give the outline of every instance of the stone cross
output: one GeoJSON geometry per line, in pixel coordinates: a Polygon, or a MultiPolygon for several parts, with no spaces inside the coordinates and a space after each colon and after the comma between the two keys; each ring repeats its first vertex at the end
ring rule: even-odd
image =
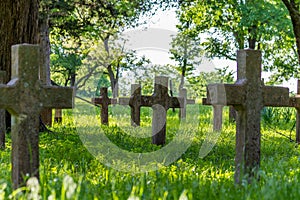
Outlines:
{"type": "Polygon", "coordinates": [[[214,105],[210,104],[207,100],[207,98],[203,98],[202,101],[202,105],[212,105],[213,109],[213,131],[221,131],[222,129],[223,113],[223,107],[225,106],[221,105],[214,105]]]}
{"type": "MultiPolygon", "coordinates": [[[[47,63],[49,60],[46,61],[46,60],[43,54],[44,54],[43,50],[45,49],[41,48],[40,51],[41,58],[40,59],[40,65],[39,78],[42,83],[42,84],[50,86],[51,84],[50,74],[50,70],[49,68],[50,63],[47,64],[47,63]]],[[[50,108],[43,108],[41,112],[41,119],[44,124],[50,126],[51,128],[52,124],[52,109],[50,108]]]]}
{"type": "Polygon", "coordinates": [[[7,85],[0,85],[0,107],[5,108],[12,114],[12,128],[11,132],[12,144],[12,173],[13,187],[16,188],[24,184],[24,179],[27,175],[39,177],[39,117],[40,113],[43,108],[72,108],[73,104],[72,96],[73,92],[73,88],[66,88],[43,85],[39,79],[39,46],[37,45],[22,44],[12,46],[12,71],[11,79],[7,85]]]}
{"type": "MultiPolygon", "coordinates": [[[[140,126],[140,107],[130,107],[131,109],[131,125],[134,126],[140,126]]],[[[141,96],[141,84],[132,84],[131,87],[131,97],[136,96],[141,96]]],[[[122,105],[129,105],[130,101],[130,98],[122,97],[123,98],[119,98],[119,104],[122,105]]]]}
{"type": "Polygon", "coordinates": [[[207,101],[213,105],[233,105],[237,111],[236,142],[236,150],[235,163],[236,167],[235,176],[235,182],[240,183],[244,175],[248,174],[248,181],[250,182],[259,169],[260,163],[260,142],[261,137],[260,130],[260,119],[261,109],[265,106],[289,106],[289,89],[287,88],[270,86],[264,86],[264,85],[261,79],[261,52],[259,51],[247,49],[249,50],[241,50],[237,52],[238,78],[236,84],[212,84],[208,85],[207,101]]]}
{"type": "Polygon", "coordinates": [[[185,88],[181,88],[179,92],[179,95],[182,99],[183,97],[183,105],[181,109],[180,107],[179,114],[180,119],[186,118],[186,108],[187,104],[195,104],[195,100],[189,99],[187,97],[187,89],[185,88]]]}
{"type": "Polygon", "coordinates": [[[101,87],[100,90],[100,97],[98,98],[92,98],[92,103],[93,103],[97,105],[101,105],[101,115],[100,113],[101,119],[101,124],[106,125],[108,125],[108,106],[111,104],[116,104],[117,102],[117,100],[115,99],[110,99],[108,96],[107,88],[105,87],[101,87]]]}
{"type": "MultiPolygon", "coordinates": [[[[6,127],[6,118],[5,109],[0,109],[0,149],[5,149],[5,143],[6,127]]],[[[0,71],[0,84],[1,84],[5,83],[6,71],[0,71]]]]}
{"type": "Polygon", "coordinates": [[[171,97],[168,94],[168,77],[160,76],[156,76],[154,86],[154,92],[152,96],[147,96],[141,95],[141,89],[135,89],[133,94],[130,98],[129,104],[134,114],[132,112],[132,119],[138,126],[139,124],[138,114],[141,106],[148,107],[152,107],[153,111],[152,126],[152,143],[157,145],[161,145],[165,144],[166,132],[166,116],[168,108],[179,108],[183,106],[183,98],[171,97]]]}
{"type": "Polygon", "coordinates": [[[297,117],[296,122],[296,142],[299,143],[300,143],[300,80],[298,80],[297,83],[297,93],[295,97],[290,97],[290,101],[289,105],[290,107],[294,107],[295,108],[297,112],[296,117],[297,117]]]}

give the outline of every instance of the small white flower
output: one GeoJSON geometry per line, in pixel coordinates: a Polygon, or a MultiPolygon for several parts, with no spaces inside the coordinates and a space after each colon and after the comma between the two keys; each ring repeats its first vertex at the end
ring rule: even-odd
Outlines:
{"type": "Polygon", "coordinates": [[[77,185],[74,181],[73,178],[68,175],[66,175],[63,180],[63,187],[65,188],[66,194],[67,199],[70,199],[74,194],[77,187],[77,185]]]}
{"type": "Polygon", "coordinates": [[[37,200],[41,198],[39,194],[40,188],[39,182],[37,178],[36,177],[33,177],[29,178],[26,184],[29,191],[28,197],[27,197],[28,199],[37,200]]]}

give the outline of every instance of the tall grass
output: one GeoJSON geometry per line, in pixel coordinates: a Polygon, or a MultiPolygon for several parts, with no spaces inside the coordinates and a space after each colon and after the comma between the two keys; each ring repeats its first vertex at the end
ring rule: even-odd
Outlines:
{"type": "MultiPolygon", "coordinates": [[[[16,191],[12,190],[10,175],[10,162],[11,142],[9,136],[6,143],[7,149],[0,151],[0,199],[115,199],[135,199],[231,199],[300,199],[300,185],[299,150],[296,144],[267,128],[262,128],[262,135],[260,180],[249,184],[245,181],[240,185],[233,184],[235,145],[235,124],[227,122],[227,110],[224,118],[225,120],[222,132],[217,143],[209,154],[203,158],[199,158],[199,150],[212,126],[211,107],[207,106],[194,107],[189,105],[190,112],[199,111],[193,114],[199,118],[198,126],[191,145],[185,153],[171,165],[162,167],[156,171],[141,173],[127,173],[113,169],[102,164],[91,154],[87,150],[80,139],[76,129],[76,125],[73,120],[72,111],[65,110],[62,125],[55,124],[51,129],[52,133],[40,133],[40,183],[32,178],[28,179],[26,186],[16,191]]],[[[107,127],[107,136],[117,145],[128,150],[137,151],[154,151],[160,148],[151,144],[151,138],[136,138],[123,133],[118,126],[120,118],[114,118],[114,109],[110,107],[110,127],[107,127]]],[[[167,142],[171,142],[178,128],[178,114],[171,111],[168,114],[167,131],[167,142]]],[[[151,126],[151,109],[142,109],[142,126],[151,126]]],[[[285,123],[277,122],[270,125],[283,132],[293,122],[294,118],[289,122],[285,123]]],[[[119,108],[124,110],[124,124],[129,117],[129,108],[119,108]]],[[[96,120],[94,126],[100,126],[100,122],[96,120]]],[[[82,117],[89,115],[91,113],[83,113],[82,117]]]]}

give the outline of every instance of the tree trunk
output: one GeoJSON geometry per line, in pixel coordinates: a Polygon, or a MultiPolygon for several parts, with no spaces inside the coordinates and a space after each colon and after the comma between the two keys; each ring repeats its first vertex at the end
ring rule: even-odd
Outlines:
{"type": "Polygon", "coordinates": [[[11,46],[16,44],[25,43],[34,44],[38,44],[38,31],[39,33],[38,24],[38,18],[39,0],[17,0],[13,1],[9,0],[2,0],[0,8],[0,39],[1,37],[0,46],[0,69],[7,72],[7,81],[9,81],[11,76],[11,46]]]}
{"type": "Polygon", "coordinates": [[[70,81],[71,87],[74,87],[75,86],[76,76],[76,72],[75,72],[71,74],[71,77],[70,81]]]}
{"type": "MultiPolygon", "coordinates": [[[[183,90],[184,85],[184,81],[186,73],[187,61],[187,60],[188,59],[184,58],[182,69],[181,76],[181,78],[179,86],[179,92],[182,88],[183,90]]],[[[184,55],[185,57],[187,56],[185,55],[184,55]]]]}
{"type": "Polygon", "coordinates": [[[287,0],[282,0],[283,4],[284,3],[288,10],[290,15],[293,26],[293,30],[296,41],[297,51],[298,57],[298,61],[300,64],[300,18],[299,5],[300,3],[295,3],[293,0],[293,3],[287,0]]]}
{"type": "MultiPolygon", "coordinates": [[[[11,46],[17,44],[23,43],[38,44],[38,18],[39,0],[17,0],[13,1],[9,0],[1,0],[0,13],[0,50],[0,70],[6,71],[6,76],[5,83],[9,82],[11,75],[11,46]]],[[[10,115],[8,114],[6,118],[7,126],[10,126],[10,115]]]]}
{"type": "Polygon", "coordinates": [[[113,98],[117,98],[118,96],[118,80],[115,78],[114,73],[110,64],[107,68],[111,84],[112,94],[113,94],[113,98]]]}

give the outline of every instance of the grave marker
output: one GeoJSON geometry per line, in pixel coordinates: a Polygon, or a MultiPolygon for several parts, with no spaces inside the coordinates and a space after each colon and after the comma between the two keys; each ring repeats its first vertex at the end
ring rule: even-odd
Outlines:
{"type": "Polygon", "coordinates": [[[108,106],[111,104],[116,104],[117,102],[117,100],[115,99],[110,99],[108,96],[107,88],[105,87],[101,87],[100,90],[100,97],[96,98],[92,98],[92,103],[96,104],[97,105],[101,105],[101,109],[100,113],[101,119],[101,124],[106,125],[108,125],[108,106]]]}
{"type": "MultiPolygon", "coordinates": [[[[0,109],[0,149],[5,149],[5,143],[6,127],[6,120],[5,109],[0,109]]],[[[1,84],[5,83],[6,71],[0,71],[0,84],[1,84]]]]}
{"type": "Polygon", "coordinates": [[[139,126],[139,120],[137,117],[137,112],[142,106],[147,107],[152,107],[153,111],[152,126],[152,143],[157,145],[161,145],[165,144],[166,130],[166,113],[169,108],[180,108],[183,104],[183,98],[171,97],[168,94],[168,77],[161,76],[157,76],[155,79],[154,88],[154,92],[152,96],[147,96],[141,95],[141,89],[136,89],[133,94],[130,98],[129,104],[136,116],[132,116],[132,120],[139,126]]]}
{"type": "Polygon", "coordinates": [[[259,169],[260,163],[260,115],[261,109],[265,106],[289,106],[289,89],[287,88],[270,86],[264,86],[261,80],[261,51],[250,50],[240,50],[237,55],[238,71],[238,81],[234,84],[208,84],[207,103],[214,105],[232,105],[237,111],[236,142],[236,150],[235,163],[236,167],[235,176],[235,182],[239,184],[246,173],[249,176],[248,181],[250,182],[259,169]]]}
{"type": "MultiPolygon", "coordinates": [[[[40,63],[40,67],[39,76],[40,74],[39,78],[43,85],[44,84],[49,86],[51,85],[50,74],[50,69],[46,70],[48,69],[46,68],[49,67],[50,63],[48,63],[48,66],[47,66],[46,62],[50,62],[43,56],[41,56],[40,63]]],[[[52,109],[50,108],[43,108],[41,112],[41,117],[43,124],[50,126],[52,126],[52,109]]],[[[43,55],[43,50],[41,47],[40,51],[40,55],[43,55]]]]}
{"type": "Polygon", "coordinates": [[[299,143],[300,143],[300,80],[298,80],[297,83],[297,93],[295,97],[290,97],[289,107],[290,105],[290,107],[294,107],[295,108],[297,112],[296,117],[296,142],[299,143]]]}
{"type": "MultiPolygon", "coordinates": [[[[131,125],[134,126],[140,126],[140,108],[129,107],[131,108],[131,125]]],[[[141,84],[131,84],[131,96],[136,95],[141,96],[141,84]]],[[[130,101],[130,96],[129,98],[125,97],[121,97],[120,99],[119,97],[119,104],[122,105],[129,105],[130,101]]]]}
{"type": "Polygon", "coordinates": [[[220,131],[222,130],[223,108],[225,106],[221,105],[213,105],[212,104],[208,102],[207,98],[203,98],[202,101],[202,105],[212,105],[213,108],[213,131],[220,131]]]}
{"type": "Polygon", "coordinates": [[[12,75],[11,79],[7,85],[0,85],[0,107],[5,108],[12,114],[12,129],[11,133],[12,141],[12,173],[13,187],[17,188],[24,183],[24,179],[26,175],[39,177],[39,149],[38,145],[39,137],[39,114],[43,108],[72,108],[73,102],[72,98],[73,90],[72,88],[66,88],[43,85],[39,79],[39,46],[37,45],[22,44],[12,46],[12,75]]]}
{"type": "Polygon", "coordinates": [[[195,104],[195,100],[189,99],[187,97],[187,89],[185,88],[181,88],[179,93],[179,97],[183,98],[183,105],[181,109],[180,107],[179,114],[180,119],[186,118],[186,108],[187,104],[195,104]]]}
{"type": "MultiPolygon", "coordinates": [[[[183,104],[183,98],[171,97],[168,94],[168,77],[159,76],[155,77],[154,92],[153,96],[145,96],[141,94],[141,84],[131,84],[131,98],[119,98],[119,105],[130,105],[131,109],[131,120],[132,126],[140,126],[140,109],[142,106],[147,107],[153,107],[152,132],[152,143],[154,144],[161,145],[165,143],[166,127],[166,111],[170,108],[180,108],[183,104]]],[[[192,103],[191,101],[187,103],[192,103]]]]}

